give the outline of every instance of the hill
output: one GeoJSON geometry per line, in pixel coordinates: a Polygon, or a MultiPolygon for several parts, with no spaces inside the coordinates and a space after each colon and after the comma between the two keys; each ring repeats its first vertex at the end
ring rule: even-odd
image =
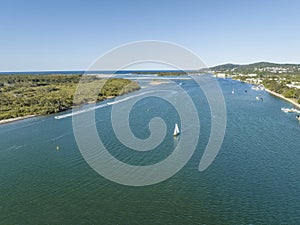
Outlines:
{"type": "Polygon", "coordinates": [[[261,71],[277,73],[281,71],[281,73],[291,73],[300,72],[300,64],[282,64],[266,62],[258,62],[256,63],[244,65],[234,64],[226,64],[220,65],[213,67],[210,68],[211,70],[221,72],[238,72],[242,73],[249,72],[263,72],[261,71]]]}

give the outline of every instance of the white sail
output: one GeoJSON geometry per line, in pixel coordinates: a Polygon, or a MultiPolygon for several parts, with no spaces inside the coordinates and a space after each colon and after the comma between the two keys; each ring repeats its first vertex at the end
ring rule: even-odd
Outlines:
{"type": "Polygon", "coordinates": [[[179,130],[178,124],[176,122],[173,135],[175,136],[179,135],[180,131],[179,130]]]}

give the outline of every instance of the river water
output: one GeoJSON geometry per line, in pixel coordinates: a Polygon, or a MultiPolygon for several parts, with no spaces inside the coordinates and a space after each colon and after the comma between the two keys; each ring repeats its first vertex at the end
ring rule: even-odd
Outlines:
{"type": "MultiPolygon", "coordinates": [[[[279,108],[292,106],[268,93],[251,90],[250,85],[227,79],[219,79],[227,107],[227,123],[225,137],[219,153],[208,169],[199,173],[198,165],[209,139],[211,123],[209,105],[203,93],[191,79],[179,79],[174,77],[174,81],[188,93],[195,104],[199,117],[201,129],[196,149],[188,163],[177,173],[169,179],[153,185],[136,187],[123,185],[111,181],[101,176],[91,168],[83,158],[76,143],[72,127],[72,116],[57,120],[54,115],[32,118],[0,126],[0,224],[300,224],[300,125],[293,114],[283,113],[279,108]],[[256,97],[260,92],[264,101],[256,101],[256,97]]],[[[132,131],[138,139],[149,136],[148,121],[154,117],[160,117],[165,121],[167,130],[166,138],[155,151],[133,153],[117,139],[111,124],[111,111],[112,105],[95,109],[98,134],[114,157],[133,165],[148,165],[162,160],[171,154],[176,143],[172,135],[174,125],[180,119],[172,105],[161,99],[148,97],[138,102],[131,111],[129,118],[132,131]]],[[[169,83],[154,85],[151,77],[138,80],[143,88],[124,97],[133,96],[154,88],[168,87],[169,83]]],[[[96,104],[101,105],[113,100],[96,104]]],[[[64,115],[71,111],[59,114],[64,115]]]]}

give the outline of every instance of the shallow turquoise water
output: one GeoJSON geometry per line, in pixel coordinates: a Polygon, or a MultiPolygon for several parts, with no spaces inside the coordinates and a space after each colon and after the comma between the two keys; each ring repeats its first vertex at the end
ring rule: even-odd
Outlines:
{"type": "MultiPolygon", "coordinates": [[[[0,224],[300,224],[300,126],[294,115],[282,113],[280,107],[291,107],[288,103],[263,92],[264,102],[254,100],[258,93],[250,89],[249,85],[230,80],[219,79],[223,91],[227,107],[227,128],[224,141],[220,153],[210,167],[203,172],[198,172],[198,165],[209,137],[210,121],[210,112],[205,98],[194,82],[187,80],[181,80],[182,85],[192,97],[198,110],[201,124],[201,131],[196,151],[185,167],[168,180],[157,184],[143,187],[132,187],[114,183],[100,176],[83,160],[74,138],[71,117],[55,121],[54,116],[33,118],[0,126],[0,224]],[[234,87],[235,94],[230,93],[234,87]],[[60,147],[59,151],[56,150],[56,145],[60,147]]],[[[120,160],[135,165],[153,164],[167,157],[173,150],[174,140],[171,134],[155,151],[143,153],[133,153],[116,139],[110,123],[110,106],[96,110],[96,120],[99,134],[113,155],[120,160]]],[[[132,111],[130,117],[130,123],[136,136],[144,139],[149,133],[146,124],[153,116],[161,116],[168,126],[168,134],[172,133],[173,125],[179,118],[172,106],[161,100],[149,97],[138,103],[132,111]]],[[[147,81],[143,81],[147,87],[147,81]]]]}

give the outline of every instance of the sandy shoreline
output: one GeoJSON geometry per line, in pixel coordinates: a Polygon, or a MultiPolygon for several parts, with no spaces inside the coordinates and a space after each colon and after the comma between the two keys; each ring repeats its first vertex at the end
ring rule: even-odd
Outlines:
{"type": "Polygon", "coordinates": [[[300,104],[296,103],[294,100],[287,98],[282,95],[270,90],[265,88],[265,91],[275,96],[291,103],[296,107],[300,109],[300,104]]]}
{"type": "MultiPolygon", "coordinates": [[[[299,104],[292,99],[287,98],[282,95],[270,90],[266,88],[264,90],[272,95],[273,95],[286,101],[287,101],[292,104],[296,107],[300,109],[300,104],[299,104]]],[[[235,80],[242,82],[241,80],[237,79],[232,79],[235,80]]],[[[251,85],[253,85],[252,83],[244,82],[247,83],[251,85]]]]}
{"type": "Polygon", "coordinates": [[[35,117],[38,115],[28,115],[26,116],[20,117],[7,119],[1,120],[0,119],[0,124],[3,124],[17,121],[29,118],[35,117]]]}
{"type": "MultiPolygon", "coordinates": [[[[300,104],[296,103],[294,100],[287,98],[282,95],[270,90],[266,88],[265,87],[265,91],[277,97],[289,102],[299,109],[300,109],[300,104]]],[[[13,122],[30,118],[38,116],[36,115],[28,115],[26,116],[20,117],[7,119],[1,120],[0,121],[0,125],[3,124],[9,123],[13,122]]],[[[158,85],[167,83],[169,83],[165,81],[161,81],[155,80],[149,83],[153,85],[158,85]]]]}
{"type": "Polygon", "coordinates": [[[159,85],[169,83],[168,81],[156,80],[152,80],[150,83],[150,85],[159,85]]]}

